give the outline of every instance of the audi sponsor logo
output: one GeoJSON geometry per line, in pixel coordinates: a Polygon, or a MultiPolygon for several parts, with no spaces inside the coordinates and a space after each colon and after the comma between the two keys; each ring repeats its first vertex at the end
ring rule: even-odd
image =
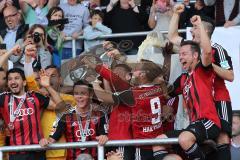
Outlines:
{"type": "Polygon", "coordinates": [[[34,113],[34,109],[32,108],[25,108],[23,109],[19,109],[18,113],[16,113],[16,117],[20,117],[24,116],[31,115],[34,113]]]}
{"type": "Polygon", "coordinates": [[[75,133],[76,137],[80,138],[81,137],[93,136],[95,132],[94,129],[87,129],[87,131],[83,131],[77,130],[75,133]]]}

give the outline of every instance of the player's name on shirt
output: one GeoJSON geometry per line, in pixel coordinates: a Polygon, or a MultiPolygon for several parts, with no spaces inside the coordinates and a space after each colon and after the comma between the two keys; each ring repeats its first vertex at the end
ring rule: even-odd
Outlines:
{"type": "Polygon", "coordinates": [[[148,91],[146,91],[138,96],[139,99],[143,99],[152,95],[154,95],[158,93],[161,93],[162,95],[163,91],[161,87],[157,87],[159,88],[152,89],[148,91]]]}
{"type": "Polygon", "coordinates": [[[148,132],[152,132],[160,128],[161,128],[162,124],[163,123],[160,123],[155,125],[149,126],[147,126],[142,128],[142,132],[147,133],[148,132]]]}

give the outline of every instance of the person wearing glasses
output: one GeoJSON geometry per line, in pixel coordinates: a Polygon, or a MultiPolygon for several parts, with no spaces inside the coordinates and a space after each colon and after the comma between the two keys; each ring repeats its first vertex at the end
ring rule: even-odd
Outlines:
{"type": "Polygon", "coordinates": [[[6,49],[8,50],[12,48],[15,44],[15,43],[18,39],[22,38],[27,31],[29,27],[21,20],[21,16],[16,7],[12,6],[8,6],[4,8],[3,8],[2,12],[3,12],[4,19],[7,26],[7,28],[2,30],[0,30],[0,34],[3,39],[3,42],[6,43],[6,49]]]}

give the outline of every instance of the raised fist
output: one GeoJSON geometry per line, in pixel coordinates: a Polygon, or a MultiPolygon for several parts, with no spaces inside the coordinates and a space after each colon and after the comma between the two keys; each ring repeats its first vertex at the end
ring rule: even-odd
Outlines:
{"type": "Polygon", "coordinates": [[[194,15],[190,20],[193,26],[199,26],[201,24],[201,20],[200,16],[196,15],[194,15]]]}
{"type": "Polygon", "coordinates": [[[26,44],[25,51],[25,56],[30,56],[28,57],[36,58],[37,53],[37,49],[35,45],[33,44],[28,44],[27,46],[26,44]]]}
{"type": "Polygon", "coordinates": [[[176,4],[173,9],[174,13],[180,14],[184,11],[184,7],[185,8],[183,4],[176,4]]]}

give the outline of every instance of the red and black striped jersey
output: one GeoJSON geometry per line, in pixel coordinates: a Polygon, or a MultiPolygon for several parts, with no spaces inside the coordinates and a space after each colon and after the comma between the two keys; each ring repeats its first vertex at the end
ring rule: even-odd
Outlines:
{"type": "MultiPolygon", "coordinates": [[[[83,118],[78,115],[75,110],[70,113],[63,115],[59,122],[56,130],[54,134],[50,136],[52,138],[56,140],[59,140],[63,133],[65,135],[67,143],[68,142],[81,142],[82,138],[81,134],[83,134],[87,137],[85,141],[95,141],[97,136],[106,134],[106,124],[105,113],[104,113],[100,111],[92,111],[91,113],[88,130],[84,128],[86,124],[89,119],[86,117],[83,118]],[[81,123],[83,127],[81,131],[79,123],[81,123]],[[81,122],[79,122],[79,118],[81,118],[81,122]]],[[[97,151],[96,148],[85,148],[83,149],[68,149],[67,152],[67,160],[75,160],[79,154],[84,153],[90,154],[91,155],[96,159],[97,155],[97,151]]]]}
{"type": "Polygon", "coordinates": [[[194,70],[191,74],[185,73],[178,77],[176,81],[174,83],[174,88],[172,92],[169,94],[172,96],[177,96],[175,95],[183,94],[184,101],[186,102],[187,107],[189,114],[190,121],[192,122],[197,120],[206,118],[213,121],[220,129],[220,120],[219,120],[214,101],[213,92],[213,90],[215,74],[211,65],[207,67],[204,67],[201,62],[199,62],[194,70]]]}
{"type": "Polygon", "coordinates": [[[178,108],[179,98],[177,95],[176,97],[172,98],[170,98],[167,102],[166,107],[171,107],[173,110],[172,114],[171,112],[169,116],[168,114],[166,119],[165,117],[163,124],[162,123],[163,131],[164,133],[169,131],[174,130],[174,125],[175,121],[178,108]]]}
{"type": "MultiPolygon", "coordinates": [[[[48,107],[50,99],[38,93],[32,92],[26,92],[26,97],[22,106],[19,111],[19,112],[16,116],[16,118],[13,123],[13,128],[10,132],[10,145],[21,145],[38,144],[41,138],[43,138],[43,137],[40,120],[40,115],[41,109],[44,109],[48,107]]],[[[13,96],[14,98],[13,107],[13,111],[15,111],[22,97],[18,97],[13,95],[9,92],[5,92],[5,93],[0,94],[0,111],[4,120],[7,126],[10,122],[10,97],[13,96]]]]}
{"type": "MultiPolygon", "coordinates": [[[[228,54],[226,50],[220,45],[216,43],[212,43],[212,62],[218,66],[224,69],[229,70],[233,70],[233,68],[231,58],[228,54]]],[[[215,101],[230,101],[230,96],[225,84],[224,79],[223,79],[217,75],[216,76],[214,80],[214,95],[215,101]]]]}

